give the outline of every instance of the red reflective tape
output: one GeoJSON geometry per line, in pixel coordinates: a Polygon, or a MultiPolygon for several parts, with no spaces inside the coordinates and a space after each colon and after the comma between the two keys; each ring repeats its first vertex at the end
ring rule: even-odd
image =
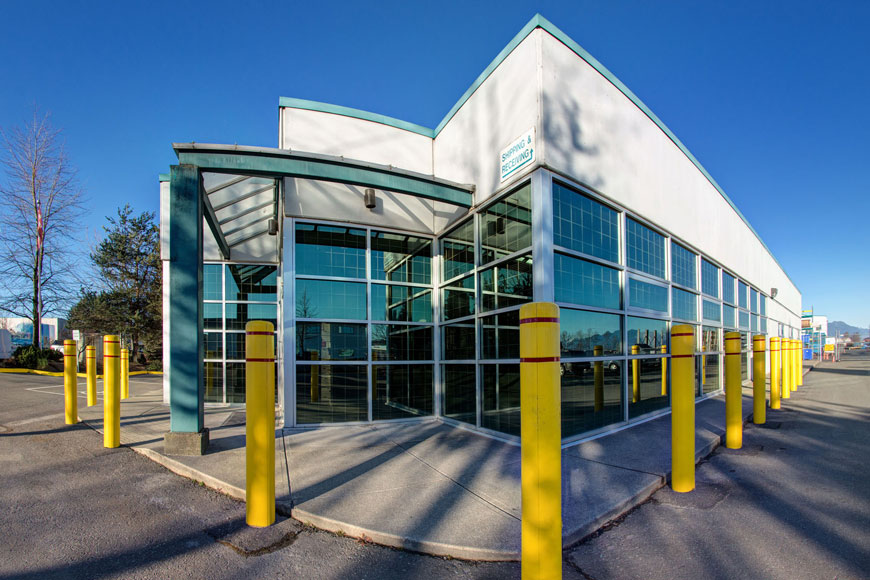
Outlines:
{"type": "Polygon", "coordinates": [[[726,352],[725,354],[726,356],[739,355],[743,353],[741,352],[726,352]]]}
{"type": "Polygon", "coordinates": [[[275,358],[246,358],[246,362],[266,362],[268,363],[275,362],[275,358]]]}
{"type": "Polygon", "coordinates": [[[118,355],[111,355],[107,354],[103,356],[105,357],[103,358],[120,358],[120,356],[118,355]]]}
{"type": "Polygon", "coordinates": [[[104,340],[104,344],[120,344],[120,341],[114,341],[104,340]]]}
{"type": "Polygon", "coordinates": [[[276,334],[274,332],[264,331],[246,331],[246,335],[272,335],[276,334]]]}
{"type": "Polygon", "coordinates": [[[672,337],[679,336],[694,336],[694,333],[672,333],[671,335],[672,337]]]}
{"type": "Polygon", "coordinates": [[[520,320],[520,324],[533,323],[559,323],[559,318],[535,317],[537,318],[528,318],[520,320]]]}
{"type": "Polygon", "coordinates": [[[733,340],[741,340],[741,337],[737,336],[739,337],[726,337],[725,339],[726,341],[733,340]]]}
{"type": "MultiPolygon", "coordinates": [[[[686,358],[693,357],[696,355],[692,354],[672,354],[671,353],[670,358],[686,358]]],[[[633,359],[636,360],[643,360],[641,359],[633,359]]]]}
{"type": "Polygon", "coordinates": [[[62,356],[67,357],[75,357],[78,355],[72,354],[65,354],[62,356]]]}
{"type": "Polygon", "coordinates": [[[561,357],[532,357],[530,358],[520,358],[521,363],[532,363],[553,362],[559,362],[561,357]]]}

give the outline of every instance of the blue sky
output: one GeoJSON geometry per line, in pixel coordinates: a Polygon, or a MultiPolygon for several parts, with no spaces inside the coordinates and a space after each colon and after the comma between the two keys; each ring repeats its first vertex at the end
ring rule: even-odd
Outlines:
{"type": "Polygon", "coordinates": [[[22,124],[38,105],[64,132],[67,148],[94,210],[83,225],[82,241],[93,240],[108,215],[126,201],[138,211],[158,209],[157,176],[176,161],[170,143],[189,141],[277,146],[278,96],[299,97],[361,108],[434,128],[477,76],[535,13],[540,12],[604,64],[656,113],[704,165],[750,221],[803,293],[805,308],[864,327],[870,324],[870,200],[866,171],[870,163],[870,73],[865,69],[870,52],[870,2],[744,2],[536,2],[508,1],[497,2],[157,2],[6,2],[0,22],[0,128],[22,124]]]}

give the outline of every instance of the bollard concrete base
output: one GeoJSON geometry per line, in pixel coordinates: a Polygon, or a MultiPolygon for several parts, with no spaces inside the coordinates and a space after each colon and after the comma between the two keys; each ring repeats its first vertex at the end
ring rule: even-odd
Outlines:
{"type": "Polygon", "coordinates": [[[192,456],[205,455],[209,444],[209,432],[208,428],[204,428],[201,432],[167,432],[164,436],[164,453],[167,455],[192,456]]]}

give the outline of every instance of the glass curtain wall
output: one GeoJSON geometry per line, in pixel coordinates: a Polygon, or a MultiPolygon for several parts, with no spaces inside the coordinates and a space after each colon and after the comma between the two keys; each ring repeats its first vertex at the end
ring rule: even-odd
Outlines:
{"type": "Polygon", "coordinates": [[[252,320],[264,320],[272,323],[276,329],[276,353],[280,352],[277,345],[278,311],[278,269],[276,265],[207,263],[203,267],[203,307],[204,349],[203,374],[205,385],[205,403],[245,403],[245,324],[252,320]]]}
{"type": "Polygon", "coordinates": [[[295,384],[297,425],[409,418],[432,415],[434,406],[433,347],[434,332],[432,292],[432,242],[430,238],[349,226],[297,222],[294,227],[296,346],[295,384]]]}

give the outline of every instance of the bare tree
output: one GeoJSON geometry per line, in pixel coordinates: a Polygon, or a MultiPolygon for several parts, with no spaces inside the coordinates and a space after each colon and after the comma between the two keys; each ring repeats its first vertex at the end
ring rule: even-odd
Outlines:
{"type": "Polygon", "coordinates": [[[31,319],[33,323],[33,345],[40,345],[41,317],[59,312],[69,305],[76,289],[72,269],[75,265],[74,234],[80,227],[77,222],[83,213],[81,192],[77,185],[75,173],[65,154],[60,131],[51,126],[48,115],[41,116],[35,111],[31,122],[7,131],[0,130],[0,162],[6,177],[0,184],[0,312],[31,319]]]}

